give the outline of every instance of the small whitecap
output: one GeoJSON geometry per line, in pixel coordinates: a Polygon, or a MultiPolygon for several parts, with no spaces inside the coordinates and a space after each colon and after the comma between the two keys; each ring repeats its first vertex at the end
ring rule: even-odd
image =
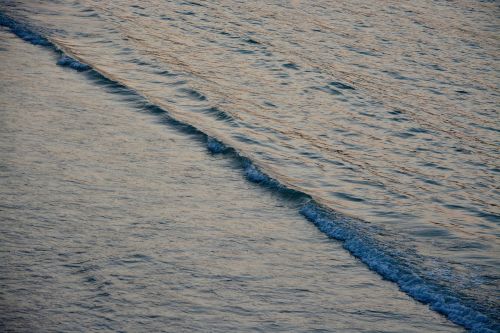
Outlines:
{"type": "Polygon", "coordinates": [[[64,67],[68,67],[78,71],[85,71],[90,69],[90,66],[86,64],[80,62],[66,55],[63,55],[57,62],[58,65],[64,67]]]}
{"type": "Polygon", "coordinates": [[[223,152],[225,149],[226,151],[226,147],[223,143],[212,137],[207,137],[207,147],[210,152],[215,154],[223,152]]]}
{"type": "Polygon", "coordinates": [[[245,168],[245,175],[247,178],[249,180],[256,183],[266,183],[270,181],[269,177],[256,168],[253,164],[248,164],[245,168]]]}

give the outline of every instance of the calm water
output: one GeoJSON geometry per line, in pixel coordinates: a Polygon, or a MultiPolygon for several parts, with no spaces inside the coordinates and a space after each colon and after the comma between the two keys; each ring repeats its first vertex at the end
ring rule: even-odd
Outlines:
{"type": "Polygon", "coordinates": [[[0,325],[0,331],[51,332],[57,331],[206,332],[281,331],[285,332],[316,331],[460,332],[458,328],[398,290],[396,285],[383,280],[304,220],[293,201],[285,200],[256,185],[245,181],[235,161],[210,154],[197,137],[163,124],[164,118],[137,112],[123,96],[114,94],[68,70],[56,67],[54,54],[24,42],[4,30],[0,34],[0,58],[2,62],[0,151],[2,155],[1,184],[0,325]]]}
{"type": "MultiPolygon", "coordinates": [[[[361,2],[303,1],[212,1],[208,2],[158,1],[80,1],[42,2],[3,1],[0,10],[18,23],[4,17],[2,23],[27,40],[27,30],[38,32],[57,47],[115,83],[111,84],[92,72],[94,87],[114,85],[113,91],[125,96],[132,92],[127,108],[145,108],[137,94],[149,100],[148,110],[166,110],[173,118],[217,139],[208,146],[215,152],[231,146],[248,178],[273,188],[285,186],[303,194],[293,200],[295,214],[299,210],[323,232],[344,242],[344,247],[385,278],[397,283],[403,291],[449,317],[452,321],[478,331],[498,328],[499,293],[498,160],[499,131],[498,102],[498,5],[492,2],[466,1],[361,2]]],[[[239,211],[232,219],[241,222],[251,211],[239,196],[227,189],[232,203],[219,203],[221,209],[239,211]]],[[[183,180],[175,179],[176,192],[193,185],[190,173],[183,180]]],[[[190,210],[197,206],[179,196],[176,208],[190,210]]],[[[222,193],[229,180],[221,177],[212,192],[222,193]]],[[[124,133],[119,138],[134,145],[136,135],[124,133]]],[[[59,63],[84,70],[85,66],[70,60],[59,63]]],[[[287,214],[275,211],[272,216],[282,221],[287,214]]],[[[290,251],[299,249],[294,238],[288,246],[290,251]]],[[[141,150],[154,149],[153,145],[143,144],[141,150]]],[[[82,93],[86,101],[95,93],[82,93]]],[[[69,221],[81,220],[77,212],[69,221]]]]}

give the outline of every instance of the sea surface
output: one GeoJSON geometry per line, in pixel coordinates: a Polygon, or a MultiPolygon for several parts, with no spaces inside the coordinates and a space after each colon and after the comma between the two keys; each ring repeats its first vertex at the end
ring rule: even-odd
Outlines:
{"type": "Polygon", "coordinates": [[[40,326],[42,330],[107,330],[226,331],[454,331],[463,328],[476,332],[500,332],[499,159],[499,5],[492,1],[167,1],[76,1],[1,1],[0,6],[0,62],[1,232],[1,279],[2,323],[14,331],[40,326]],[[45,311],[41,321],[36,312],[45,311]]]}

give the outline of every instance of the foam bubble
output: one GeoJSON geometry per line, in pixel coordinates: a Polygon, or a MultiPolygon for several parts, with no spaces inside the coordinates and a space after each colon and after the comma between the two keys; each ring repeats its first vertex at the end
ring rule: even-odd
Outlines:
{"type": "Polygon", "coordinates": [[[207,147],[209,151],[215,154],[223,152],[226,150],[226,146],[223,143],[212,137],[207,137],[207,147]]]}
{"type": "Polygon", "coordinates": [[[270,182],[270,178],[251,163],[247,163],[244,170],[246,178],[249,180],[256,183],[268,183],[270,182]]]}
{"type": "Polygon", "coordinates": [[[62,55],[60,59],[57,62],[57,64],[63,67],[68,67],[74,69],[78,71],[84,71],[89,70],[91,69],[89,65],[80,62],[66,55],[62,55]]]}

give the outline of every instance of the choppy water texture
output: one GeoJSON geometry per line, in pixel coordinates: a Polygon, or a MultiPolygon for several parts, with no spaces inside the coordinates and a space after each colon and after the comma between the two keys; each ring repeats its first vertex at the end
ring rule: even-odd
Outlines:
{"type": "MultiPolygon", "coordinates": [[[[499,119],[498,114],[498,5],[493,2],[465,1],[360,2],[304,1],[188,1],[67,1],[55,2],[3,1],[0,10],[18,23],[4,17],[2,22],[24,39],[28,30],[35,31],[72,58],[61,58],[58,63],[83,72],[91,68],[128,91],[146,98],[150,104],[167,111],[174,118],[214,138],[208,143],[212,150],[221,150],[220,141],[248,160],[243,166],[248,179],[275,187],[285,186],[313,199],[313,203],[300,210],[325,233],[344,242],[344,247],[382,276],[397,283],[402,290],[465,327],[477,330],[498,329],[499,311],[498,172],[499,119]]],[[[221,208],[239,210],[239,221],[248,213],[237,199],[221,208]]],[[[137,106],[137,96],[129,100],[129,107],[137,106]]],[[[179,201],[191,210],[189,201],[179,201]]],[[[94,78],[94,85],[106,84],[94,78]]],[[[123,140],[135,140],[123,134],[123,140]]]]}

